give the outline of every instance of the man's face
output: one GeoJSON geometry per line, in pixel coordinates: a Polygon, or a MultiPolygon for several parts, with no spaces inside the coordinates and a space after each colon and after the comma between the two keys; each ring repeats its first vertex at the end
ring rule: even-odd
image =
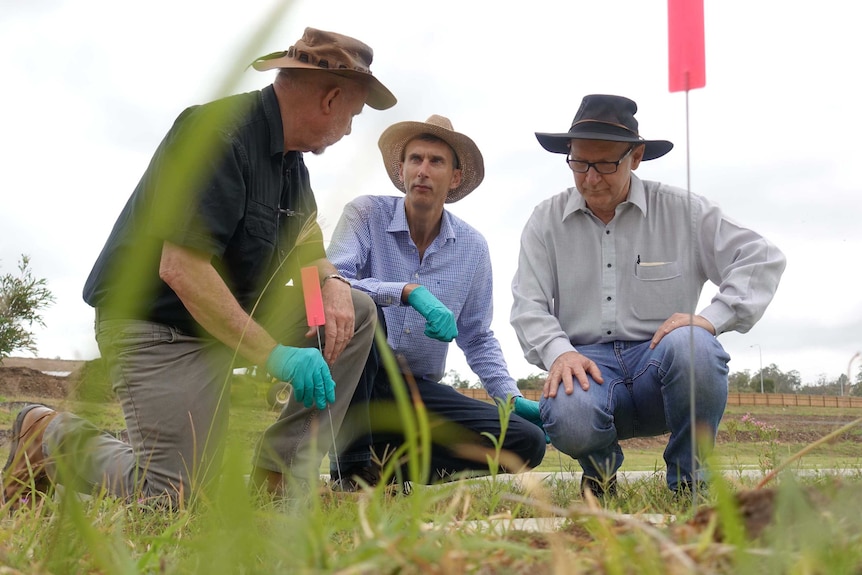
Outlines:
{"type": "Polygon", "coordinates": [[[321,143],[311,151],[315,154],[322,154],[326,148],[338,142],[345,136],[351,134],[353,118],[362,112],[367,95],[367,88],[357,85],[355,89],[344,90],[331,102],[332,114],[326,117],[326,122],[320,138],[321,143]]]}
{"type": "Polygon", "coordinates": [[[461,170],[455,168],[454,153],[449,145],[441,141],[426,141],[419,139],[414,139],[405,146],[404,157],[401,167],[400,173],[408,201],[414,204],[429,207],[438,205],[442,208],[449,191],[461,184],[461,170]]]}
{"type": "Polygon", "coordinates": [[[643,155],[644,147],[640,145],[634,148],[627,156],[623,157],[633,145],[629,143],[575,139],[570,142],[570,159],[585,162],[616,162],[623,158],[617,167],[615,172],[610,174],[600,174],[593,165],[584,173],[573,172],[576,187],[585,200],[588,207],[600,217],[612,217],[615,207],[627,199],[630,183],[631,171],[637,168],[643,155]]]}

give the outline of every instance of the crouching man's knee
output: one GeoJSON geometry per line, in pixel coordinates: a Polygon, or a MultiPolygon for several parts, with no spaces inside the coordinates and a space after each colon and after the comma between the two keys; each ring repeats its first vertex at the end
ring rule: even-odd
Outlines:
{"type": "Polygon", "coordinates": [[[572,395],[561,393],[555,398],[546,398],[541,400],[540,408],[545,430],[555,448],[576,459],[605,448],[615,442],[616,434],[611,417],[589,401],[589,395],[576,388],[572,395]]]}

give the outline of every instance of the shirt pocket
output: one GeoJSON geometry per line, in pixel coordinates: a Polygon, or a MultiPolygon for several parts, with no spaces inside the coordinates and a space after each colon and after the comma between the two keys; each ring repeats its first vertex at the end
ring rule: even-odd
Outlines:
{"type": "Polygon", "coordinates": [[[426,288],[449,309],[452,311],[456,319],[460,316],[461,310],[467,297],[467,293],[469,289],[469,284],[465,282],[442,280],[432,280],[426,288]]]}
{"type": "Polygon", "coordinates": [[[247,234],[255,238],[261,239],[272,245],[276,244],[278,218],[278,214],[277,210],[264,204],[250,200],[247,206],[247,211],[245,217],[245,229],[247,234]]]}
{"type": "Polygon", "coordinates": [[[664,320],[674,313],[683,309],[687,300],[685,296],[686,283],[681,275],[680,266],[677,261],[641,264],[635,264],[632,300],[632,307],[635,317],[642,320],[664,320]]]}

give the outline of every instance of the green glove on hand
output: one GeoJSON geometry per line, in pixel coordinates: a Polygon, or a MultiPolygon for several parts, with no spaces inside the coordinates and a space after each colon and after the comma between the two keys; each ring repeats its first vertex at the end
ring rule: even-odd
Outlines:
{"type": "Polygon", "coordinates": [[[458,334],[454,313],[444,305],[428,290],[423,286],[417,286],[410,294],[407,299],[408,303],[412,307],[426,319],[425,335],[434,339],[445,342],[451,342],[458,334]]]}
{"type": "MultiPolygon", "coordinates": [[[[514,413],[539,427],[544,431],[543,422],[540,416],[539,403],[538,401],[529,400],[520,396],[514,397],[514,413]]],[[[546,432],[545,435],[546,443],[550,443],[550,439],[546,432]]]]}
{"type": "Polygon", "coordinates": [[[266,368],[269,374],[280,381],[288,382],[292,385],[295,398],[308,408],[314,405],[320,410],[325,409],[327,404],[335,402],[335,383],[331,376],[329,368],[318,349],[314,348],[298,348],[285,346],[279,344],[271,352],[266,362],[266,368]]]}

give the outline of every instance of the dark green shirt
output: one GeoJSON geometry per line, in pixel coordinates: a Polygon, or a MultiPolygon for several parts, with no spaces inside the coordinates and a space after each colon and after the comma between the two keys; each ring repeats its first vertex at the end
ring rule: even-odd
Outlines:
{"type": "Polygon", "coordinates": [[[298,275],[298,268],[325,256],[321,232],[316,221],[317,208],[301,152],[284,153],[283,124],[272,85],[263,89],[188,108],[180,115],[156,151],[148,167],[120,215],[85,284],[83,295],[87,303],[100,309],[102,319],[142,319],[170,325],[190,333],[203,332],[173,291],[159,278],[159,261],[164,240],[211,255],[212,263],[242,307],[250,313],[271,277],[277,275],[261,308],[272,309],[284,285],[298,275]]]}

